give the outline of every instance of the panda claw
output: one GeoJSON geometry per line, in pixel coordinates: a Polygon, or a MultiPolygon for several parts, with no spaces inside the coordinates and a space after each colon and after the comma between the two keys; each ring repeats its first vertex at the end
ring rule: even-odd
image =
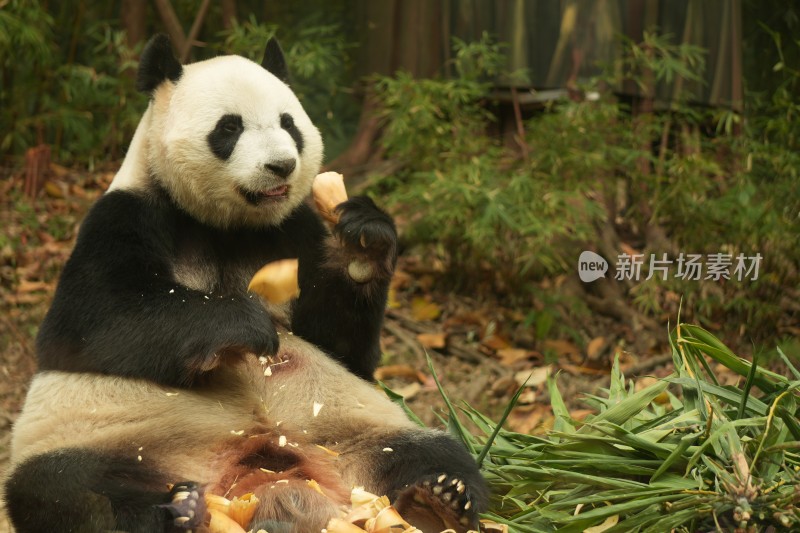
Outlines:
{"type": "Polygon", "coordinates": [[[169,511],[173,518],[172,521],[175,527],[187,530],[194,529],[201,525],[206,513],[205,502],[202,489],[195,482],[183,482],[174,485],[170,493],[170,502],[159,506],[169,511]]]}
{"type": "Polygon", "coordinates": [[[445,529],[450,529],[461,532],[477,526],[478,514],[470,492],[462,479],[449,477],[446,473],[420,479],[415,486],[409,487],[397,501],[393,502],[401,515],[415,507],[419,517],[421,508],[426,510],[421,514],[425,516],[429,514],[438,518],[445,529]]]}

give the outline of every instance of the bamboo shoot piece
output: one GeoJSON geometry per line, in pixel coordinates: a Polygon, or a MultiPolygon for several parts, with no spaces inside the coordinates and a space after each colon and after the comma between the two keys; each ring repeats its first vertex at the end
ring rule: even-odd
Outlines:
{"type": "Polygon", "coordinates": [[[321,216],[332,225],[338,224],[339,216],[335,210],[336,206],[348,199],[343,179],[343,175],[335,172],[326,172],[316,176],[312,185],[312,194],[316,206],[321,216]]]}
{"type": "Polygon", "coordinates": [[[210,494],[205,494],[205,501],[211,518],[211,522],[209,527],[212,533],[238,533],[248,527],[254,516],[259,504],[259,499],[252,492],[239,497],[234,497],[231,501],[222,496],[210,494]]]}
{"type": "Polygon", "coordinates": [[[254,275],[249,284],[248,290],[261,296],[270,303],[281,304],[299,296],[298,275],[298,259],[285,259],[269,263],[263,267],[254,275]]]}

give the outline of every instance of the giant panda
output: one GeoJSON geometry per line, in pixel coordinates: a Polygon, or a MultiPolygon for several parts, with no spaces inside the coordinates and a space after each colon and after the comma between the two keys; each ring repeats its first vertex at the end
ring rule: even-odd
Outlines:
{"type": "Polygon", "coordinates": [[[17,531],[203,531],[208,519],[203,496],[257,494],[261,503],[250,527],[271,532],[319,532],[347,500],[353,486],[388,495],[402,514],[425,531],[473,528],[488,499],[486,486],[471,455],[446,433],[417,427],[370,382],[379,355],[378,336],[396,253],[396,233],[391,219],[368,198],[354,198],[339,206],[340,221],[330,232],[306,200],[323,155],[321,138],[288,85],[285,59],[275,40],[269,42],[261,65],[236,56],[224,56],[184,66],[175,59],[167,37],[155,36],[142,53],[137,86],[152,96],[114,183],[87,215],[36,342],[39,367],[13,431],[10,474],[4,485],[8,513],[17,531]],[[300,296],[289,308],[278,309],[245,292],[248,279],[262,264],[285,257],[299,257],[300,296]],[[371,265],[372,278],[351,280],[347,266],[355,260],[371,265]]]}
{"type": "Polygon", "coordinates": [[[331,234],[307,199],[322,159],[322,138],[286,82],[286,63],[277,41],[269,41],[262,66],[238,56],[222,56],[185,66],[176,61],[167,36],[154,37],[142,52],[136,86],[152,96],[124,161],[108,192],[94,205],[83,222],[74,250],[63,271],[53,301],[41,326],[36,344],[39,369],[97,373],[146,378],[165,385],[190,386],[222,361],[245,353],[274,354],[279,344],[274,322],[277,309],[267,310],[263,301],[247,292],[247,282],[264,263],[290,257],[299,258],[300,297],[293,303],[289,319],[293,331],[343,362],[353,373],[369,380],[378,358],[381,319],[395,258],[396,234],[392,220],[367,197],[356,197],[339,206],[340,220],[331,234]],[[348,258],[373,264],[373,276],[356,284],[347,273],[348,258]]]}

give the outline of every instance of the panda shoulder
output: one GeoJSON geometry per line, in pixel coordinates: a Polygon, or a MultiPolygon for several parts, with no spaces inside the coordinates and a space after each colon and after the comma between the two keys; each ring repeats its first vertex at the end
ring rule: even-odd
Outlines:
{"type": "Polygon", "coordinates": [[[112,234],[121,237],[128,233],[154,232],[158,233],[168,226],[164,223],[175,215],[176,207],[156,193],[124,190],[119,189],[105,193],[91,208],[81,225],[81,234],[112,234]]]}

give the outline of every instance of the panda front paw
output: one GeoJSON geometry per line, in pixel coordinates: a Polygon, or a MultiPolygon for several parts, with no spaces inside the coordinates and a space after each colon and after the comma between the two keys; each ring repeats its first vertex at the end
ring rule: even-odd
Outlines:
{"type": "Polygon", "coordinates": [[[358,282],[370,281],[376,277],[385,278],[391,277],[396,259],[397,249],[397,232],[392,218],[378,207],[368,196],[356,196],[337,206],[336,210],[340,216],[339,221],[333,231],[342,245],[341,253],[351,278],[358,282]]]}
{"type": "Polygon", "coordinates": [[[188,345],[188,367],[191,375],[196,378],[215,369],[224,363],[237,361],[251,354],[258,356],[265,355],[275,355],[279,348],[279,338],[275,325],[262,307],[252,304],[253,309],[236,309],[232,313],[220,314],[220,320],[211,332],[211,336],[205,345],[199,346],[188,345]]]}
{"type": "Polygon", "coordinates": [[[442,473],[436,476],[427,476],[401,492],[394,503],[399,513],[411,523],[424,531],[450,529],[460,532],[478,528],[478,514],[482,505],[481,498],[476,498],[470,489],[462,479],[442,473]]]}
{"type": "Polygon", "coordinates": [[[174,485],[169,494],[170,502],[159,506],[169,511],[172,516],[172,521],[175,527],[187,530],[191,530],[199,527],[205,522],[206,506],[202,488],[196,482],[182,482],[174,485]]]}

